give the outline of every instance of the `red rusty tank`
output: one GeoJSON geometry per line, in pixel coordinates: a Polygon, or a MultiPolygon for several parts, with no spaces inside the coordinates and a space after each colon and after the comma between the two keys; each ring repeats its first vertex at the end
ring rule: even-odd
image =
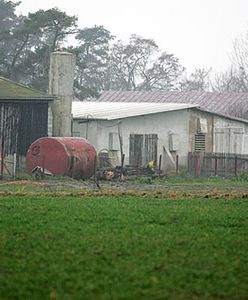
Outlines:
{"type": "Polygon", "coordinates": [[[43,137],[33,142],[29,148],[26,156],[27,168],[30,175],[31,175],[38,169],[56,176],[68,176],[79,179],[90,178],[94,173],[96,158],[96,152],[92,144],[84,138],[76,137],[43,137]]]}

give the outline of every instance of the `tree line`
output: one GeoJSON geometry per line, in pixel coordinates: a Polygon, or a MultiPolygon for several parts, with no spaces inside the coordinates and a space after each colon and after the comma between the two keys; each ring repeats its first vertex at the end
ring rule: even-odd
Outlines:
{"type": "Polygon", "coordinates": [[[154,40],[145,38],[132,34],[127,44],[112,35],[110,31],[102,26],[96,26],[89,28],[79,28],[77,22],[77,16],[70,16],[56,8],[45,10],[39,10],[26,16],[16,14],[16,9],[20,3],[4,0],[0,0],[0,75],[25,84],[33,88],[46,92],[48,88],[49,61],[51,52],[63,50],[76,54],[76,66],[74,86],[76,96],[80,99],[98,96],[102,90],[126,90],[135,91],[142,90],[149,91],[153,90],[178,91],[221,91],[248,92],[248,80],[247,76],[248,66],[248,37],[245,36],[235,42],[230,67],[224,72],[217,74],[213,78],[211,69],[198,68],[189,76],[185,78],[185,68],[180,64],[179,60],[175,55],[160,50],[154,40]],[[68,44],[68,37],[74,38],[73,45],[68,44]]]}

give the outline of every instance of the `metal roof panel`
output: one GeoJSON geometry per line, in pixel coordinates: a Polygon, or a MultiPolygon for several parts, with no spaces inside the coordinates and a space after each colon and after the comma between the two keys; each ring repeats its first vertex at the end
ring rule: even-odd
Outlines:
{"type": "MultiPolygon", "coordinates": [[[[169,91],[103,91],[101,95],[98,99],[92,99],[92,101],[103,102],[109,101],[112,102],[128,102],[167,103],[185,103],[194,104],[208,110],[213,111],[235,117],[239,117],[248,119],[248,93],[228,92],[222,92],[224,93],[216,92],[192,91],[187,91],[183,92],[175,91],[167,92],[169,91]]],[[[87,101],[91,101],[89,98],[87,101]]]]}
{"type": "Polygon", "coordinates": [[[155,113],[166,112],[185,109],[196,107],[196,105],[189,104],[167,103],[156,103],[138,102],[101,102],[102,103],[92,101],[88,102],[84,101],[74,101],[72,104],[72,110],[73,118],[78,119],[93,119],[112,120],[125,118],[137,116],[153,114],[155,113]]]}

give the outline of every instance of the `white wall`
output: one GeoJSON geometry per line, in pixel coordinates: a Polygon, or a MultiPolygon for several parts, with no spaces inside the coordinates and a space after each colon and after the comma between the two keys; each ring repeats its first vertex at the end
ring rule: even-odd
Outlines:
{"type": "Polygon", "coordinates": [[[226,118],[215,116],[214,119],[214,152],[231,153],[244,154],[248,154],[248,124],[243,122],[226,118]]]}
{"type": "Polygon", "coordinates": [[[51,107],[51,103],[48,103],[48,133],[47,131],[48,136],[52,136],[53,132],[53,119],[51,107]]]}
{"type": "MultiPolygon", "coordinates": [[[[174,142],[174,146],[176,149],[179,156],[179,164],[187,166],[187,157],[189,149],[188,140],[189,124],[188,120],[189,116],[189,112],[185,109],[176,111],[160,113],[142,116],[125,118],[120,120],[120,127],[123,140],[123,152],[125,155],[125,163],[129,164],[129,140],[130,134],[158,134],[158,151],[157,155],[163,154],[163,146],[169,148],[169,134],[172,134],[174,142]]],[[[110,121],[90,121],[88,124],[88,131],[86,123],[79,124],[79,121],[74,120],[73,127],[73,133],[77,132],[82,137],[88,136],[88,140],[93,144],[98,152],[104,148],[109,149],[109,134],[113,132],[116,140],[114,144],[118,144],[118,120],[110,121]],[[89,134],[85,134],[87,130],[89,134]]]]}
{"type": "MultiPolygon", "coordinates": [[[[248,154],[248,124],[241,121],[231,119],[205,112],[190,110],[185,109],[171,112],[167,112],[135,117],[126,118],[120,120],[120,126],[123,139],[123,151],[125,154],[125,163],[129,164],[129,140],[130,134],[158,134],[158,149],[157,158],[161,154],[165,157],[163,146],[169,149],[169,135],[172,135],[175,149],[175,153],[179,155],[179,164],[182,166],[187,166],[187,162],[188,152],[194,151],[193,143],[194,137],[197,132],[196,121],[197,117],[206,117],[207,125],[206,151],[244,154],[248,154]]],[[[80,136],[84,137],[88,136],[89,141],[93,144],[98,152],[104,148],[109,149],[109,134],[114,133],[114,140],[113,142],[120,157],[120,149],[118,135],[118,120],[110,121],[89,121],[87,130],[86,124],[79,124],[74,120],[74,127],[73,131],[77,131],[80,136]]]]}

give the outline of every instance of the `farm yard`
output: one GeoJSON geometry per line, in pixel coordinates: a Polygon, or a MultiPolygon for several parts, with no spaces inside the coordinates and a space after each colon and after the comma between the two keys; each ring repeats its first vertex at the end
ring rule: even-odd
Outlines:
{"type": "Polygon", "coordinates": [[[1,76],[0,115],[0,179],[0,300],[55,299],[66,300],[89,299],[127,299],[179,299],[248,300],[248,255],[247,220],[248,204],[247,174],[242,175],[247,169],[248,121],[227,112],[226,107],[237,107],[237,103],[247,103],[247,92],[242,96],[211,93],[165,92],[161,94],[154,91],[131,95],[132,91],[116,93],[116,103],[72,101],[74,76],[75,56],[70,52],[58,51],[51,54],[48,95],[35,91],[1,76]],[[186,171],[197,178],[182,176],[162,177],[166,174],[181,174],[186,171]],[[197,107],[202,99],[212,107],[197,107]],[[19,177],[23,180],[6,180],[19,177]],[[104,178],[113,180],[97,181],[104,178]],[[208,176],[205,180],[199,176],[208,176]],[[25,177],[19,176],[24,171],[25,177]]]}
{"type": "Polygon", "coordinates": [[[223,41],[236,32],[233,15],[239,13],[237,0],[232,9],[229,2],[221,7],[214,5],[189,8],[190,4],[181,7],[178,15],[178,5],[163,9],[152,3],[135,8],[135,1],[130,6],[127,0],[122,6],[122,15],[127,15],[128,22],[121,22],[125,29],[132,28],[132,14],[141,31],[146,34],[142,18],[149,27],[149,33],[160,31],[152,25],[163,25],[160,43],[168,43],[167,29],[172,33],[175,28],[186,29],[185,39],[177,31],[173,37],[182,42],[181,53],[190,53],[195,60],[189,70],[181,63],[186,57],[176,57],[171,50],[160,49],[154,39],[132,33],[129,40],[116,37],[102,25],[90,28],[78,23],[81,10],[84,17],[92,11],[98,20],[97,10],[101,14],[100,19],[120,19],[119,6],[105,3],[87,10],[87,2],[78,10],[79,16],[50,7],[52,1],[36,1],[38,10],[23,15],[24,7],[18,8],[22,1],[0,0],[0,201],[0,300],[137,300],[248,300],[248,66],[246,58],[248,54],[248,35],[235,39],[227,69],[217,73],[206,65],[210,51],[205,44],[215,51],[209,58],[214,67],[214,59],[225,57],[216,41],[223,41]],[[203,25],[208,22],[213,25],[210,36],[216,38],[209,41],[203,25]],[[204,67],[197,67],[198,55],[202,56],[204,67]],[[171,26],[170,15],[177,25],[181,21],[184,26],[171,26]],[[157,10],[163,14],[153,22],[157,10]],[[195,44],[196,28],[200,30],[195,44]],[[160,21],[169,20],[169,26],[160,21]],[[193,25],[187,31],[187,23],[193,25]],[[184,50],[192,46],[191,52],[184,50]],[[225,33],[220,26],[227,29],[225,33]]]}
{"type": "Polygon", "coordinates": [[[100,190],[91,182],[62,179],[33,181],[29,180],[0,182],[0,253],[1,260],[0,277],[0,299],[173,299],[248,299],[248,240],[247,236],[248,222],[248,193],[247,182],[239,180],[170,178],[151,181],[147,177],[129,182],[106,182],[101,184],[100,190]]]}

